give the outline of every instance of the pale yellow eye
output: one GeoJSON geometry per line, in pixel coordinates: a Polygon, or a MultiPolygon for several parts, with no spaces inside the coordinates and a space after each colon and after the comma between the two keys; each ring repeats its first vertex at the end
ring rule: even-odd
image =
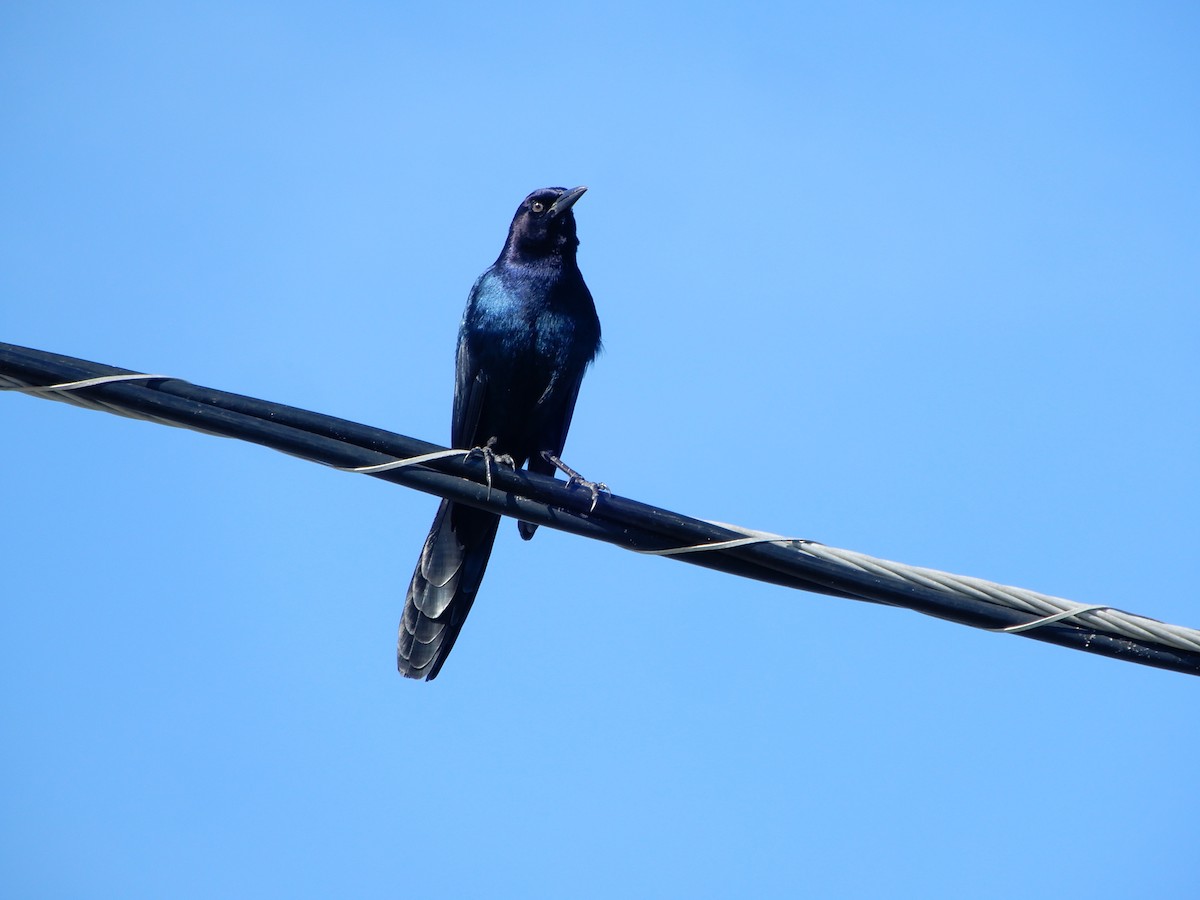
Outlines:
{"type": "Polygon", "coordinates": [[[536,213],[540,213],[545,210],[544,204],[540,201],[534,201],[531,205],[532,211],[536,213]]]}

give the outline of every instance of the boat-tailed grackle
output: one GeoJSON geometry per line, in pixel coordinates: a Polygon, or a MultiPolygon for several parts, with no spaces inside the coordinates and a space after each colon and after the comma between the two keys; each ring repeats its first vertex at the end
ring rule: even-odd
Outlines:
{"type": "MultiPolygon", "coordinates": [[[[527,196],[514,215],[503,250],[494,264],[478,278],[470,292],[458,335],[451,441],[454,448],[483,448],[486,456],[552,476],[561,455],[584,372],[600,348],[600,327],[592,298],[578,267],[576,225],[572,208],[587,188],[543,188],[527,196]]],[[[399,631],[398,668],[405,677],[435,679],[453,646],[476,595],[490,555],[500,516],[444,499],[438,510],[410,584],[399,631]]],[[[532,538],[536,525],[519,522],[522,538],[532,538]]]]}

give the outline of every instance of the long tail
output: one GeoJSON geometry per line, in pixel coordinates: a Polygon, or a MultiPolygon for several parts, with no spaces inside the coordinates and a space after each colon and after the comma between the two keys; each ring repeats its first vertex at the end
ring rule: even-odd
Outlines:
{"type": "Polygon", "coordinates": [[[399,671],[406,677],[431,680],[437,676],[462,627],[483,577],[499,524],[500,516],[443,500],[434,520],[409,587],[399,631],[397,658],[399,671]]]}

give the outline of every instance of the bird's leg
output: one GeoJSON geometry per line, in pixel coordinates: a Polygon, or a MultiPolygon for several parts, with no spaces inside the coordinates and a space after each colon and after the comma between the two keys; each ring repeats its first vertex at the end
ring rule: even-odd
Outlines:
{"type": "Polygon", "coordinates": [[[495,449],[496,440],[494,436],[489,438],[485,445],[473,448],[469,452],[468,456],[478,453],[482,456],[485,467],[485,479],[488,490],[487,496],[489,501],[492,485],[492,467],[496,464],[502,464],[514,469],[517,467],[511,455],[505,454],[496,454],[495,449]]]}
{"type": "Polygon", "coordinates": [[[611,493],[607,485],[602,482],[593,482],[586,479],[556,456],[548,451],[541,451],[541,457],[552,464],[568,477],[567,487],[582,487],[590,493],[592,501],[588,512],[594,511],[601,493],[611,493]]]}

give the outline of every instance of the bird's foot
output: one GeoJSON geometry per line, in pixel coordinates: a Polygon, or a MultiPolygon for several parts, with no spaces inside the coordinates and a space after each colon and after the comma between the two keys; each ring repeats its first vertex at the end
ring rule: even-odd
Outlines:
{"type": "Polygon", "coordinates": [[[468,452],[468,457],[477,454],[483,458],[485,469],[485,480],[488,490],[488,499],[489,501],[492,485],[492,476],[493,466],[498,464],[507,466],[512,469],[516,468],[515,460],[509,454],[498,454],[495,450],[496,437],[491,437],[485,445],[473,448],[468,452]]]}
{"type": "Polygon", "coordinates": [[[567,465],[560,459],[547,451],[542,451],[541,457],[552,464],[566,475],[568,479],[567,484],[568,488],[581,488],[586,490],[590,493],[591,499],[590,512],[595,510],[601,493],[612,493],[604,482],[594,482],[586,479],[575,470],[567,465]]]}

